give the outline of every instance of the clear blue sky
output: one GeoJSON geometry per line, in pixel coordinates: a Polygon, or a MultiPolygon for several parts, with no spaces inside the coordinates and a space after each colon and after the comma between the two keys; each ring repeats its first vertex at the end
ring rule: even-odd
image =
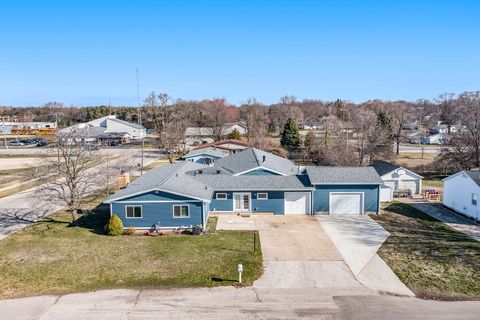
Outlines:
{"type": "Polygon", "coordinates": [[[336,99],[340,98],[358,102],[373,98],[414,100],[421,97],[433,98],[440,93],[480,89],[480,1],[380,1],[247,1],[119,1],[83,0],[48,1],[0,0],[0,105],[39,105],[51,100],[77,105],[101,104],[136,105],[136,67],[140,69],[140,91],[142,99],[151,91],[166,92],[175,98],[196,99],[223,97],[234,103],[240,103],[253,96],[266,103],[277,102],[280,96],[293,94],[300,98],[336,99]]]}

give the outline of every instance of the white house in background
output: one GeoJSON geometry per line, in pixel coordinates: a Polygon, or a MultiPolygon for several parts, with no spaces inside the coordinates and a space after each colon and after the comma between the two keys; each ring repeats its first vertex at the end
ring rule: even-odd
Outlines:
{"type": "Polygon", "coordinates": [[[391,163],[380,160],[375,160],[373,166],[384,183],[381,187],[380,192],[380,201],[385,202],[392,201],[394,191],[404,191],[409,190],[413,196],[421,194],[423,177],[405,168],[391,163]]]}
{"type": "Polygon", "coordinates": [[[146,129],[142,126],[138,124],[132,123],[117,119],[115,115],[110,115],[84,123],[78,124],[59,130],[59,134],[64,134],[72,132],[80,132],[84,131],[89,138],[96,138],[101,135],[114,134],[128,134],[129,138],[133,140],[138,140],[146,136],[146,129]]]}
{"type": "Polygon", "coordinates": [[[421,139],[420,139],[422,144],[428,144],[439,145],[448,143],[451,138],[448,134],[442,133],[438,133],[440,134],[436,134],[428,136],[421,137],[421,139]]]}
{"type": "Polygon", "coordinates": [[[447,207],[453,210],[476,220],[480,220],[480,205],[479,201],[480,191],[480,171],[476,170],[462,171],[443,179],[443,204],[447,207]]]}
{"type": "Polygon", "coordinates": [[[247,133],[247,129],[245,124],[244,123],[240,121],[241,122],[231,123],[225,124],[225,125],[222,132],[224,136],[225,136],[231,133],[235,130],[237,130],[241,135],[245,135],[247,133]]]}

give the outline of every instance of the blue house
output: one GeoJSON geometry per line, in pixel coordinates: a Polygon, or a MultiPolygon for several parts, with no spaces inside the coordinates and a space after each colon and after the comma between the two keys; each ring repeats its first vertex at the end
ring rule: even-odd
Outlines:
{"type": "Polygon", "coordinates": [[[122,220],[125,227],[134,227],[140,229],[148,229],[154,224],[167,229],[181,226],[200,225],[205,226],[209,213],[271,213],[277,215],[297,214],[297,215],[322,213],[329,214],[356,214],[377,213],[379,209],[380,188],[382,181],[373,167],[337,167],[297,166],[289,160],[255,148],[250,148],[223,158],[217,158],[212,166],[194,161],[180,161],[171,165],[151,170],[131,183],[127,188],[120,190],[104,202],[110,204],[111,214],[117,214],[122,220]]]}

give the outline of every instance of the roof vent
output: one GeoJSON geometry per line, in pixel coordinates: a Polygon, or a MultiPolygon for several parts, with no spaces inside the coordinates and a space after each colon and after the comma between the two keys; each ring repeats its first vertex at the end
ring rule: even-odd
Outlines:
{"type": "Polygon", "coordinates": [[[200,168],[198,171],[199,174],[202,174],[203,172],[202,168],[201,170],[200,168]]]}
{"type": "Polygon", "coordinates": [[[263,155],[263,161],[261,162],[265,162],[266,161],[266,157],[267,156],[263,155]]]}
{"type": "Polygon", "coordinates": [[[177,171],[176,176],[177,178],[179,176],[177,171]]]}
{"type": "Polygon", "coordinates": [[[217,169],[216,172],[218,174],[222,173],[221,172],[221,170],[217,169]]]}

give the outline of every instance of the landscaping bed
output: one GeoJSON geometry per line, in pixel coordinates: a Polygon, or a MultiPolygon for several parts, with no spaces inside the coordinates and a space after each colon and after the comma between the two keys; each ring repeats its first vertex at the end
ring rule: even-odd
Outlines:
{"type": "Polygon", "coordinates": [[[383,209],[381,215],[372,215],[371,217],[392,234],[377,252],[399,277],[418,297],[430,299],[453,300],[480,300],[480,243],[473,239],[453,229],[441,222],[423,213],[407,204],[394,202],[383,209]]]}
{"type": "Polygon", "coordinates": [[[242,262],[244,269],[242,285],[249,285],[262,274],[262,256],[259,241],[254,252],[252,231],[215,231],[212,227],[207,234],[197,236],[185,235],[148,237],[127,235],[112,237],[104,235],[104,228],[109,216],[108,206],[99,205],[92,213],[80,217],[77,226],[70,226],[69,222],[70,216],[64,212],[59,212],[49,217],[47,221],[35,224],[7,238],[0,241],[0,298],[9,298],[23,296],[76,292],[112,288],[155,288],[230,285],[239,285],[237,281],[237,265],[242,262]]]}

